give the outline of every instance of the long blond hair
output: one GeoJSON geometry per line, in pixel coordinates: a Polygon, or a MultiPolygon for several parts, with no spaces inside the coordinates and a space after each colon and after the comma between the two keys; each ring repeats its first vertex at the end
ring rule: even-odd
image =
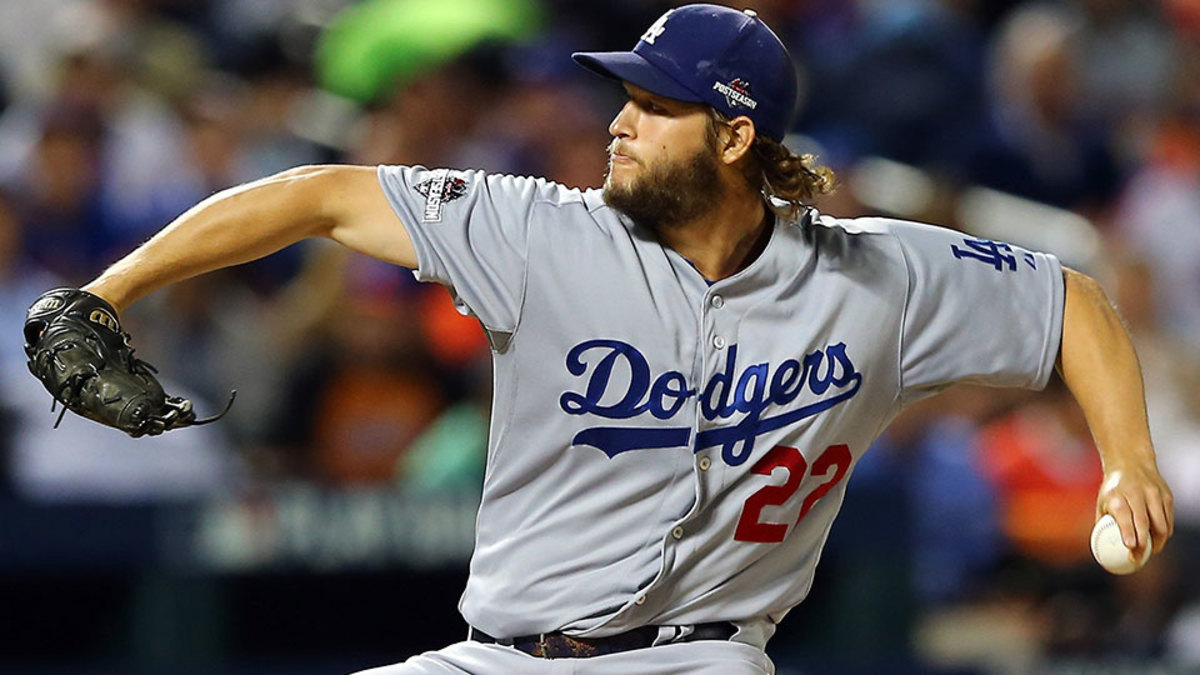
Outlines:
{"type": "MultiPolygon", "coordinates": [[[[772,209],[782,216],[795,217],[821,195],[830,193],[836,189],[835,174],[828,166],[819,164],[815,155],[807,153],[797,154],[780,142],[758,134],[743,165],[743,174],[749,186],[762,194],[770,203],[772,198],[784,202],[782,207],[772,202],[772,209]]],[[[719,138],[720,128],[729,124],[730,119],[717,110],[710,108],[709,137],[714,149],[719,138]]]]}

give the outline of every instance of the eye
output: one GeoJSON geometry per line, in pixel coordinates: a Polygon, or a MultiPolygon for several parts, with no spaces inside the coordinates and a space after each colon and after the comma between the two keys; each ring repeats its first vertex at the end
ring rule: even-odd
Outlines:
{"type": "Polygon", "coordinates": [[[668,115],[669,111],[664,107],[652,101],[647,101],[646,106],[647,111],[656,115],[668,115]]]}

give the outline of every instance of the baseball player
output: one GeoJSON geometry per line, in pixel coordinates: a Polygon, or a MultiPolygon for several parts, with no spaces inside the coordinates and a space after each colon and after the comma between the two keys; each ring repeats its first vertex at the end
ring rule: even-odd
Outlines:
{"type": "MultiPolygon", "coordinates": [[[[220,267],[256,259],[308,236],[327,237],[450,287],[460,310],[477,318],[490,339],[495,365],[495,390],[488,458],[470,574],[459,608],[470,627],[462,642],[367,672],[377,675],[440,673],[755,674],[775,672],[764,650],[779,621],[804,598],[856,461],[906,405],[961,381],[1040,389],[1057,367],[1091,423],[1106,468],[1096,511],[1115,515],[1127,544],[1160,549],[1172,533],[1172,497],[1158,471],[1147,427],[1140,367],[1120,322],[1097,284],[1048,255],[931,226],[881,218],[843,220],[819,214],[805,203],[828,188],[828,172],[780,145],[796,103],[796,77],[787,49],[754,12],[701,4],[673,8],[651,25],[631,52],[574,54],[576,62],[623,85],[629,99],[611,123],[610,167],[603,190],[573,190],[541,179],[412,166],[298,168],[218,194],[191,209],[80,292],[112,315],[153,289],[220,267]]],[[[177,400],[150,433],[194,418],[177,400]]],[[[25,334],[33,352],[54,324],[40,318],[25,334]]],[[[81,391],[101,373],[74,381],[81,391]]]]}

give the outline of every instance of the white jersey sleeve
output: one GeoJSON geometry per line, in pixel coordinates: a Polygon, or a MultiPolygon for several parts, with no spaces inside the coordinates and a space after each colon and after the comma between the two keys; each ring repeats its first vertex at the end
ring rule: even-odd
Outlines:
{"type": "Polygon", "coordinates": [[[934,393],[954,382],[968,381],[984,385],[1041,389],[1054,369],[1061,337],[1065,291],[1061,265],[1054,255],[1028,251],[1014,245],[982,239],[940,227],[891,220],[889,228],[899,241],[909,276],[901,339],[901,394],[906,403],[934,393]]]}
{"type": "Polygon", "coordinates": [[[460,312],[475,316],[490,332],[513,333],[520,317],[527,268],[530,232],[539,225],[535,212],[539,203],[561,200],[576,192],[542,179],[487,174],[481,171],[462,171],[411,166],[379,166],[378,175],[384,193],[405,226],[416,251],[418,264],[415,274],[419,280],[440,282],[449,288],[460,312]]]}

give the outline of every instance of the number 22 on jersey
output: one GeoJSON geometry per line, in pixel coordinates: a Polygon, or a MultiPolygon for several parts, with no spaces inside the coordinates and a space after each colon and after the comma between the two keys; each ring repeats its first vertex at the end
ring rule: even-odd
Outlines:
{"type": "MultiPolygon", "coordinates": [[[[753,473],[770,476],[774,469],[782,467],[787,471],[787,480],[781,485],[767,485],[757,491],[746,500],[734,534],[735,541],[761,543],[779,543],[785,538],[789,526],[785,523],[761,522],[763,507],[783,505],[798,491],[809,468],[801,452],[795,447],[779,445],[774,447],[750,468],[753,473]]],[[[798,525],[817,502],[838,484],[845,476],[850,466],[852,459],[848,446],[844,444],[830,445],[812,464],[811,471],[812,476],[822,476],[826,479],[806,495],[794,524],[798,525]]]]}

